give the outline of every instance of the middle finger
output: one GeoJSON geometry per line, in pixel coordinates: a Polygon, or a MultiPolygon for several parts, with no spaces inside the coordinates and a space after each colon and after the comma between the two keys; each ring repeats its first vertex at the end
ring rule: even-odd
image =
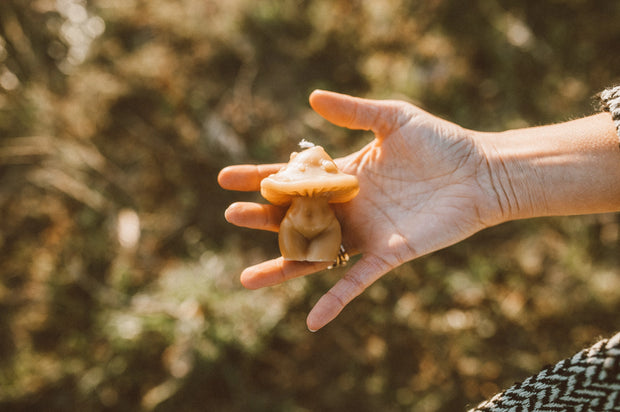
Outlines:
{"type": "Polygon", "coordinates": [[[275,206],[267,204],[263,204],[248,202],[236,202],[229,206],[225,213],[225,217],[227,221],[238,226],[275,232],[279,230],[280,223],[286,212],[285,208],[275,206]]]}

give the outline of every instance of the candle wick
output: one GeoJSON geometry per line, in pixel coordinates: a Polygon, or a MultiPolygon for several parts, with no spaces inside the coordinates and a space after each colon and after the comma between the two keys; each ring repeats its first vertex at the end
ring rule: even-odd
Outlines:
{"type": "Polygon", "coordinates": [[[310,148],[315,146],[315,144],[309,141],[307,141],[304,137],[299,143],[300,148],[310,148]]]}

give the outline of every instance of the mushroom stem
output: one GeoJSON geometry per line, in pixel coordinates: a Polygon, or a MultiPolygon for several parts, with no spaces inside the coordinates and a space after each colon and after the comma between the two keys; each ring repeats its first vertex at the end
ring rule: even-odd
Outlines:
{"type": "Polygon", "coordinates": [[[328,198],[323,196],[297,196],[292,199],[290,207],[280,225],[279,234],[279,244],[283,257],[288,260],[307,261],[334,261],[337,257],[341,241],[341,227],[331,207],[328,202],[328,198]]]}

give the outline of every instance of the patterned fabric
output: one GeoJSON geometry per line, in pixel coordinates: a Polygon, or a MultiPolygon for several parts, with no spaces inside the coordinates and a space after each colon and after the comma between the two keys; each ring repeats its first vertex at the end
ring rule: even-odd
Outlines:
{"type": "Polygon", "coordinates": [[[519,383],[479,405],[470,411],[500,412],[551,411],[575,411],[579,412],[594,411],[620,411],[620,332],[608,340],[603,340],[569,358],[549,367],[519,383]]]}
{"type": "Polygon", "coordinates": [[[600,94],[601,101],[605,110],[610,112],[614,121],[619,136],[620,138],[620,86],[618,86],[607,89],[600,94]]]}

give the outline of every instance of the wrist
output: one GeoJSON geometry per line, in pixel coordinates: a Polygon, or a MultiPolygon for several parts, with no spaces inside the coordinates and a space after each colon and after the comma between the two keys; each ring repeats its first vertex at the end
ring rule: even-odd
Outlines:
{"type": "Polygon", "coordinates": [[[620,154],[614,125],[609,114],[603,113],[589,117],[555,125],[514,130],[497,133],[478,133],[477,138],[486,159],[491,189],[498,203],[499,221],[504,221],[541,216],[607,212],[620,210],[620,154]]]}
{"type": "Polygon", "coordinates": [[[485,161],[481,167],[485,169],[486,175],[487,196],[495,210],[493,223],[497,224],[513,220],[522,219],[544,215],[547,203],[547,199],[535,160],[537,155],[535,148],[524,142],[513,130],[503,132],[479,132],[475,134],[485,161]]]}

